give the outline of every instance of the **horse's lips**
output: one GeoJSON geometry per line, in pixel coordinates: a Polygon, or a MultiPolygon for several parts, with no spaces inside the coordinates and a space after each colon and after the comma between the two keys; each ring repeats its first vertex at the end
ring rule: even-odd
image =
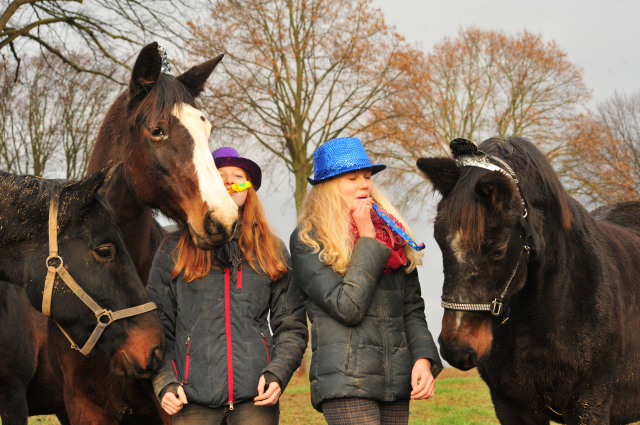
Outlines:
{"type": "Polygon", "coordinates": [[[201,249],[206,250],[213,250],[218,248],[222,246],[228,242],[232,237],[233,233],[228,233],[226,231],[224,237],[220,235],[216,238],[220,240],[218,240],[214,243],[212,243],[200,236],[200,234],[195,230],[193,226],[189,222],[189,227],[192,238],[196,246],[201,249]]]}

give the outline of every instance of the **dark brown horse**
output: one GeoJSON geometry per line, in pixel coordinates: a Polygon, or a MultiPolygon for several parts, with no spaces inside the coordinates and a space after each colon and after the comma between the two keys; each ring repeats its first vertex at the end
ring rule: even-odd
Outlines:
{"type": "MultiPolygon", "coordinates": [[[[192,68],[177,78],[161,72],[162,61],[156,42],[142,49],[135,63],[129,88],[119,96],[107,113],[89,162],[89,173],[111,162],[118,162],[122,164],[114,174],[105,196],[113,208],[126,245],[133,258],[140,278],[146,283],[154,254],[164,235],[164,231],[154,218],[153,209],[157,209],[190,231],[194,240],[201,248],[208,249],[225,244],[232,236],[237,218],[237,208],[229,196],[215,167],[208,145],[211,124],[196,107],[195,99],[203,89],[206,81],[222,56],[192,68]]],[[[128,423],[135,424],[170,423],[170,418],[162,410],[152,392],[149,381],[117,376],[108,363],[100,359],[87,359],[69,349],[66,338],[51,325],[48,337],[48,350],[55,369],[57,382],[65,383],[59,391],[63,391],[70,424],[109,424],[128,423]]]]}
{"type": "Polygon", "coordinates": [[[442,250],[444,268],[443,304],[445,311],[439,340],[442,355],[452,366],[465,370],[476,366],[489,387],[497,416],[502,424],[549,424],[550,420],[570,424],[622,424],[640,420],[640,266],[640,203],[631,203],[599,211],[599,222],[565,191],[547,160],[531,143],[521,138],[493,138],[481,143],[478,152],[470,142],[457,139],[451,144],[456,160],[449,158],[420,158],[417,164],[441,195],[433,234],[442,250]]]}
{"type": "MultiPolygon", "coordinates": [[[[35,311],[32,306],[40,310],[43,305],[43,295],[51,254],[52,239],[48,236],[51,229],[57,229],[52,236],[58,249],[56,260],[63,262],[65,270],[85,293],[102,309],[116,312],[148,303],[149,299],[127,250],[111,209],[97,192],[105,178],[105,172],[98,172],[77,183],[46,180],[30,176],[17,176],[0,171],[0,244],[2,251],[0,259],[0,320],[3,325],[0,331],[0,415],[3,424],[27,423],[27,411],[36,412],[40,407],[60,403],[62,397],[52,382],[53,373],[47,350],[47,319],[35,311]],[[58,201],[57,225],[50,226],[49,213],[54,200],[58,201]]],[[[156,311],[152,311],[115,321],[107,326],[86,359],[98,359],[127,377],[148,377],[159,366],[164,348],[164,333],[156,311]]],[[[73,292],[66,282],[58,276],[54,282],[50,306],[51,316],[81,348],[97,326],[96,314],[73,292]]],[[[52,413],[64,413],[59,408],[52,413]]]]}

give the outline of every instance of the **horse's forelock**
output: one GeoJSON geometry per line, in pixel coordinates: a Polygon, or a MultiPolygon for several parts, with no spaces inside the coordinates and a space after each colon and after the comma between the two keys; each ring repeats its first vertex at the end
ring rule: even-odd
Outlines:
{"type": "Polygon", "coordinates": [[[455,191],[452,195],[447,213],[449,217],[450,234],[459,234],[459,241],[460,245],[473,251],[479,251],[484,238],[485,224],[485,216],[486,208],[480,200],[475,197],[469,197],[468,193],[462,193],[462,191],[455,191]]]}
{"type": "Polygon", "coordinates": [[[172,114],[174,107],[181,104],[188,104],[195,107],[195,100],[183,84],[170,75],[161,74],[159,80],[143,99],[135,106],[133,111],[129,116],[129,126],[136,126],[136,120],[141,120],[141,124],[149,128],[153,126],[158,122],[163,120],[168,121],[172,114]]]}

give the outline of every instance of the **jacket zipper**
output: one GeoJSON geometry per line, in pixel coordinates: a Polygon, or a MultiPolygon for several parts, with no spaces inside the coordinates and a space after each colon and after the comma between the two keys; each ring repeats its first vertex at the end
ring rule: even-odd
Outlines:
{"type": "Polygon", "coordinates": [[[238,271],[237,284],[237,288],[240,289],[242,288],[242,262],[239,266],[238,271]]]}
{"type": "Polygon", "coordinates": [[[188,337],[187,340],[187,346],[186,359],[185,374],[183,384],[186,385],[187,383],[188,378],[189,374],[190,354],[190,337],[188,337]]]}
{"type": "Polygon", "coordinates": [[[263,333],[261,331],[261,335],[264,343],[267,356],[268,362],[269,364],[270,362],[270,357],[267,342],[266,344],[266,339],[263,333]]]}
{"type": "Polygon", "coordinates": [[[231,330],[230,305],[230,295],[229,268],[225,268],[225,303],[226,331],[227,353],[228,377],[229,409],[234,411],[233,402],[233,368],[232,353],[231,330]]]}

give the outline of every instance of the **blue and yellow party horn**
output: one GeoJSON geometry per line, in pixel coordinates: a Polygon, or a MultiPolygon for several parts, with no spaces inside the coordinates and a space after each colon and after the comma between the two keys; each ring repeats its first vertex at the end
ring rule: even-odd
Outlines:
{"type": "Polygon", "coordinates": [[[232,184],[230,189],[228,191],[229,194],[242,192],[250,188],[252,184],[248,181],[240,184],[232,184]]]}
{"type": "Polygon", "coordinates": [[[372,207],[374,210],[392,230],[403,238],[414,250],[419,251],[425,248],[425,244],[423,243],[418,244],[399,226],[388,216],[386,212],[381,209],[377,204],[373,203],[372,207]]]}

